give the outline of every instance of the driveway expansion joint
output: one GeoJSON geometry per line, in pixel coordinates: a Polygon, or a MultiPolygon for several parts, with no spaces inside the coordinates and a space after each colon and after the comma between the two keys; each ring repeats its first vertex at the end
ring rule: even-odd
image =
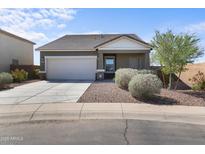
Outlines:
{"type": "Polygon", "coordinates": [[[29,119],[30,122],[34,116],[34,114],[45,104],[40,104],[38,108],[35,110],[33,112],[30,118],[29,119]]]}
{"type": "Polygon", "coordinates": [[[40,94],[44,93],[44,92],[53,88],[59,86],[59,84],[57,85],[55,85],[44,90],[26,99],[20,102],[16,103],[16,105],[18,105],[34,97],[39,95],[40,94]]]}

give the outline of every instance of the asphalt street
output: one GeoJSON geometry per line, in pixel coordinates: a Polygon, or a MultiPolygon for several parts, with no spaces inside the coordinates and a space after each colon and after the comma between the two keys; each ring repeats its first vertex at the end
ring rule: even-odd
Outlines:
{"type": "Polygon", "coordinates": [[[160,122],[156,121],[134,120],[68,120],[53,120],[47,121],[44,120],[40,121],[35,121],[15,123],[9,123],[0,124],[0,144],[64,144],[91,145],[106,144],[110,145],[133,144],[149,144],[153,145],[164,144],[205,144],[205,125],[198,125],[182,123],[160,122]]]}

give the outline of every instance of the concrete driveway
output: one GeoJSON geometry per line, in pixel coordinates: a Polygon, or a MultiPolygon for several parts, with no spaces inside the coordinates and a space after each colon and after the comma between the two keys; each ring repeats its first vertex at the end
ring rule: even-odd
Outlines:
{"type": "Polygon", "coordinates": [[[40,82],[36,82],[28,84],[13,88],[8,90],[0,91],[0,104],[23,104],[44,103],[49,103],[68,102],[77,102],[77,101],[90,85],[92,83],[90,82],[74,82],[68,81],[64,82],[38,81],[40,82]]]}

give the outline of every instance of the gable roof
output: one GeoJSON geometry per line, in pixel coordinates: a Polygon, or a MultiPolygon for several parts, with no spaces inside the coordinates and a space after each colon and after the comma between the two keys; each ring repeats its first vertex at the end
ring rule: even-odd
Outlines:
{"type": "Polygon", "coordinates": [[[145,42],[140,38],[134,34],[127,35],[123,34],[124,35],[120,35],[116,37],[114,37],[114,38],[109,40],[97,45],[97,46],[94,47],[97,48],[106,44],[110,42],[118,39],[122,37],[127,37],[141,43],[145,45],[150,47],[150,44],[149,44],[145,42]]]}
{"type": "Polygon", "coordinates": [[[31,41],[21,37],[13,34],[4,30],[0,29],[0,33],[2,33],[9,36],[13,37],[22,41],[23,41],[33,44],[33,45],[37,44],[31,41]]]}
{"type": "Polygon", "coordinates": [[[44,50],[82,50],[94,50],[100,46],[114,40],[119,38],[123,36],[125,36],[135,40],[151,48],[149,44],[145,42],[135,34],[96,34],[92,35],[66,35],[60,38],[42,46],[36,49],[37,50],[43,51],[44,50]]]}

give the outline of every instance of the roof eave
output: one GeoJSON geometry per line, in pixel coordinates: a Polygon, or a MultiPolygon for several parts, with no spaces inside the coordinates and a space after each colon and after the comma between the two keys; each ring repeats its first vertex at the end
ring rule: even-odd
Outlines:
{"type": "Polygon", "coordinates": [[[1,32],[7,35],[15,38],[21,40],[25,42],[30,43],[34,45],[37,44],[31,41],[16,35],[1,29],[0,28],[0,32],[1,32]]]}

